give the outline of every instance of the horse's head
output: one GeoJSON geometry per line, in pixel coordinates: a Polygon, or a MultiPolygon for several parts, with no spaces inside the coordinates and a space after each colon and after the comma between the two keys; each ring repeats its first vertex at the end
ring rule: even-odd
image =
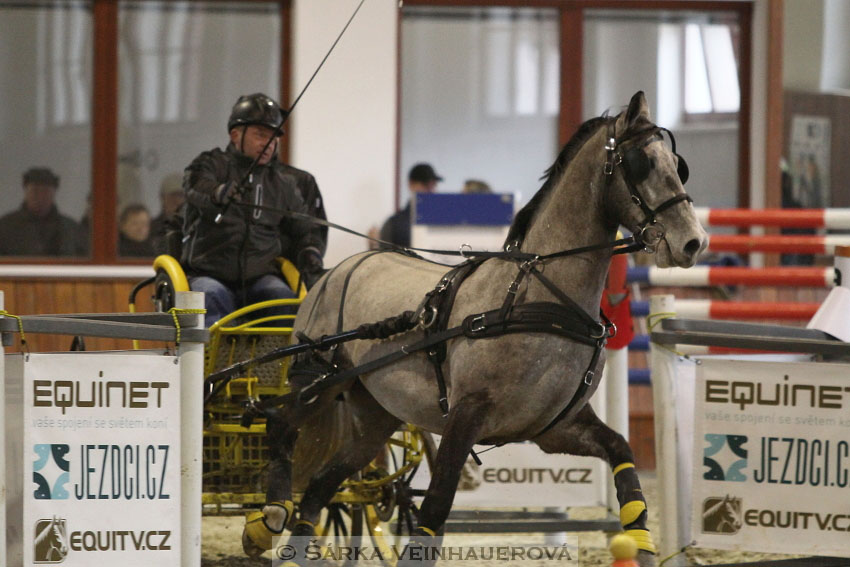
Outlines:
{"type": "Polygon", "coordinates": [[[52,540],[51,545],[57,549],[64,556],[68,551],[66,527],[66,521],[58,518],[54,516],[52,526],[52,540]]]}
{"type": "Polygon", "coordinates": [[[654,251],[657,265],[661,267],[677,266],[689,267],[694,265],[700,253],[708,246],[708,236],[697,218],[690,199],[683,187],[688,177],[688,168],[683,158],[676,153],[675,139],[669,131],[650,122],[648,106],[642,91],[632,97],[627,110],[607,124],[604,168],[606,183],[605,201],[617,221],[642,239],[649,251],[654,251]],[[664,143],[664,132],[670,137],[671,148],[664,143]]]}

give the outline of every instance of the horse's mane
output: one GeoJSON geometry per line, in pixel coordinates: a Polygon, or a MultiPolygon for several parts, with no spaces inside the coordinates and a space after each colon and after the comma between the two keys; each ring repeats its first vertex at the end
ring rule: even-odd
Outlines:
{"type": "Polygon", "coordinates": [[[545,171],[543,176],[545,180],[541,187],[532,198],[517,214],[512,222],[505,244],[511,244],[517,242],[521,244],[525,237],[532,220],[546,198],[566,170],[569,164],[584,144],[603,125],[617,118],[604,115],[587,120],[582,124],[568,142],[563,147],[552,166],[545,171]]]}

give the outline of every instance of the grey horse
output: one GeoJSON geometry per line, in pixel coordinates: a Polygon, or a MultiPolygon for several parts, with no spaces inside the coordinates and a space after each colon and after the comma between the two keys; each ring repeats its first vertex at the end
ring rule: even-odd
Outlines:
{"type": "MultiPolygon", "coordinates": [[[[422,503],[411,545],[423,544],[440,532],[450,511],[463,466],[475,443],[497,444],[530,440],[547,452],[605,458],[614,472],[622,526],[638,542],[640,566],[655,565],[654,546],[646,526],[646,509],[629,444],[597,417],[588,402],[599,382],[582,387],[588,376],[600,376],[605,356],[593,363],[594,348],[562,336],[539,331],[482,338],[459,336],[448,341],[443,369],[449,410],[446,415],[438,403],[440,394],[434,369],[422,351],[325,392],[307,408],[270,412],[268,426],[273,459],[263,523],[273,534],[290,525],[293,535],[307,535],[343,480],[365,467],[402,423],[409,423],[442,436],[429,488],[422,503]],[[324,444],[318,413],[332,414],[343,404],[353,424],[347,438],[327,461],[310,466],[296,522],[292,516],[292,458],[297,438],[303,455],[324,444]],[[304,424],[309,414],[314,421],[310,426],[304,424]]],[[[561,152],[541,189],[516,218],[508,238],[513,248],[539,256],[614,241],[619,225],[652,238],[656,265],[692,267],[709,241],[682,186],[684,161],[662,141],[661,130],[651,123],[644,93],[638,92],[619,116],[594,118],[583,124],[561,152]]],[[[320,337],[416,309],[448,269],[398,252],[356,255],[339,264],[314,287],[300,308],[294,329],[312,337],[320,337]]],[[[598,312],[612,249],[600,248],[583,253],[545,260],[536,266],[545,277],[589,315],[598,312]]],[[[459,287],[447,326],[459,326],[468,316],[499,308],[518,272],[518,262],[494,257],[481,263],[459,287]]],[[[360,340],[343,344],[333,354],[333,364],[346,369],[391,353],[422,338],[421,328],[384,340],[360,340]]],[[[556,301],[557,295],[540,278],[526,277],[516,289],[515,305],[556,301]]],[[[247,552],[258,551],[256,532],[247,529],[243,539],[247,552]]],[[[296,457],[296,469],[304,469],[296,457]]]]}

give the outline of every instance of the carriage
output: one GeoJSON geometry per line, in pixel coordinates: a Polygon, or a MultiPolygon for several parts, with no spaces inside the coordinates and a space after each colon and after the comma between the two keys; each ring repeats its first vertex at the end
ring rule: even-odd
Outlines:
{"type": "MultiPolygon", "coordinates": [[[[270,458],[265,419],[260,418],[248,425],[240,424],[247,402],[285,395],[290,391],[288,373],[291,357],[275,357],[272,363],[258,363],[254,361],[292,343],[294,314],[263,317],[264,309],[285,306],[298,307],[307,293],[294,264],[280,257],[281,274],[293,289],[299,289],[299,298],[267,301],[246,306],[225,316],[210,327],[210,339],[204,354],[205,398],[204,411],[202,500],[205,514],[227,515],[245,514],[248,522],[258,517],[258,509],[266,500],[264,485],[270,458]],[[216,373],[242,361],[250,361],[236,373],[229,373],[226,380],[215,381],[216,373]]],[[[423,458],[433,458],[435,451],[433,439],[416,427],[404,425],[393,436],[372,462],[342,485],[324,512],[319,531],[326,543],[349,544],[366,535],[377,548],[385,549],[413,529],[415,506],[410,481],[423,458]]],[[[174,307],[176,292],[189,291],[188,281],[179,262],[171,255],[160,255],[153,262],[155,275],[135,286],[130,296],[130,311],[135,311],[135,297],[143,289],[151,285],[154,307],[159,311],[168,311],[174,307]]],[[[301,475],[294,483],[302,491],[309,479],[310,472],[327,459],[334,446],[310,446],[306,443],[298,451],[301,475]]],[[[345,414],[337,411],[331,419],[323,420],[321,425],[332,437],[345,435],[345,414]]],[[[296,493],[294,499],[296,505],[301,495],[296,493]]]]}

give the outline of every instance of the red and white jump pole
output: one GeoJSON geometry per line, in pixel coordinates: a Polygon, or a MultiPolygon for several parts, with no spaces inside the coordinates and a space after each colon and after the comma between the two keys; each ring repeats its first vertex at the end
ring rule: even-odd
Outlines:
{"type": "Polygon", "coordinates": [[[715,209],[695,207],[697,217],[704,226],[736,226],[740,227],[757,226],[771,226],[789,228],[809,228],[850,229],[850,208],[818,209],[715,209]]]}
{"type": "Polygon", "coordinates": [[[637,266],[628,269],[628,282],[644,283],[655,286],[681,286],[690,287],[728,285],[774,286],[817,287],[831,287],[835,285],[835,267],[782,267],[760,268],[733,267],[697,266],[690,268],[664,268],[637,266]]]}
{"type": "Polygon", "coordinates": [[[743,254],[758,252],[833,255],[837,246],[850,246],[850,235],[772,235],[760,236],[743,234],[745,235],[710,235],[709,250],[716,252],[731,252],[743,254]]]}
{"type": "MultiPolygon", "coordinates": [[[[785,320],[810,320],[820,307],[820,303],[806,302],[746,302],[703,299],[676,299],[677,314],[682,318],[697,319],[724,319],[739,320],[762,319],[785,320]]],[[[649,315],[649,301],[633,301],[631,305],[632,315],[636,317],[644,317],[649,315]]]]}

